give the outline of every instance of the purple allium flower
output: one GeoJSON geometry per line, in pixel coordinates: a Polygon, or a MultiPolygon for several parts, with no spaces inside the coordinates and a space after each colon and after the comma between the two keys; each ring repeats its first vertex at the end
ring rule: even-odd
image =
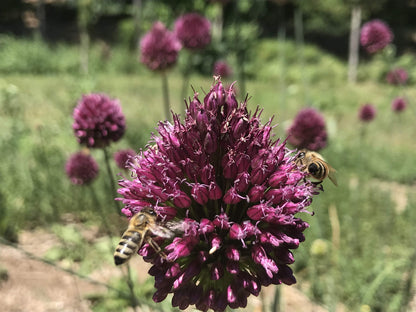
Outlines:
{"type": "Polygon", "coordinates": [[[316,110],[312,108],[304,108],[298,112],[292,124],[287,131],[288,138],[288,142],[294,146],[300,149],[306,148],[313,151],[317,151],[325,147],[327,143],[327,135],[324,117],[316,110]]]}
{"type": "Polygon", "coordinates": [[[373,53],[377,52],[381,50],[391,43],[393,39],[393,34],[391,30],[388,25],[384,22],[380,20],[375,19],[364,24],[361,30],[360,40],[361,44],[365,49],[369,53],[373,53]]]}
{"type": "Polygon", "coordinates": [[[389,84],[396,85],[403,85],[407,82],[408,78],[408,74],[406,70],[402,68],[397,68],[388,72],[386,76],[386,80],[389,84]]]}
{"type": "Polygon", "coordinates": [[[238,104],[232,89],[225,90],[219,80],[205,96],[201,103],[197,92],[189,103],[184,122],[180,121],[178,115],[173,116],[173,124],[161,122],[158,127],[158,134],[152,137],[156,146],[141,152],[130,165],[133,179],[123,179],[118,183],[121,187],[118,191],[124,198],[119,198],[125,205],[122,211],[129,217],[145,207],[152,207],[162,221],[178,221],[183,232],[172,240],[157,240],[167,257],[163,258],[146,243],[139,251],[146,261],[153,262],[149,274],[155,277],[156,291],[152,299],[157,302],[164,300],[169,293],[173,293],[172,304],[182,309],[194,304],[198,310],[224,311],[228,305],[232,308],[245,307],[250,294],[257,296],[263,286],[274,284],[292,284],[296,281],[289,266],[294,260],[291,250],[297,248],[304,239],[303,232],[309,225],[297,216],[297,212],[304,212],[320,189],[310,182],[294,163],[295,156],[285,145],[285,141],[271,141],[272,124],[270,119],[264,126],[260,121],[261,110],[257,108],[252,114],[247,111],[247,101],[238,104]]]}
{"type": "Polygon", "coordinates": [[[373,120],[375,118],[376,114],[376,108],[371,104],[366,104],[362,106],[361,106],[359,110],[359,119],[364,122],[368,122],[373,120]]]}
{"type": "Polygon", "coordinates": [[[404,98],[398,97],[392,101],[392,110],[395,112],[401,112],[406,109],[407,105],[407,101],[404,98]]]}
{"type": "Polygon", "coordinates": [[[99,148],[107,146],[113,141],[114,142],[118,141],[123,135],[125,131],[125,118],[122,112],[118,99],[110,99],[107,95],[101,94],[90,94],[88,95],[84,95],[75,108],[73,114],[74,121],[73,125],[74,133],[77,138],[78,142],[92,148],[99,148]]]}
{"type": "Polygon", "coordinates": [[[208,19],[201,15],[197,13],[188,13],[181,16],[175,21],[174,30],[177,37],[181,42],[185,48],[192,50],[199,50],[205,48],[211,41],[211,24],[208,19]]]}
{"type": "Polygon", "coordinates": [[[231,67],[227,64],[227,62],[221,60],[216,62],[215,62],[213,70],[213,72],[215,76],[228,77],[232,75],[232,71],[231,67]]]}
{"type": "Polygon", "coordinates": [[[161,22],[155,22],[151,30],[143,36],[140,43],[141,53],[141,62],[146,65],[149,69],[161,71],[169,68],[176,64],[178,58],[178,54],[182,47],[181,43],[177,38],[174,33],[166,29],[165,25],[161,22]]]}
{"type": "Polygon", "coordinates": [[[135,151],[132,149],[122,149],[124,150],[120,150],[115,153],[114,154],[114,159],[117,165],[120,169],[124,169],[128,168],[128,164],[127,162],[136,155],[135,151]]]}
{"type": "Polygon", "coordinates": [[[97,177],[99,169],[98,165],[94,159],[90,154],[83,152],[78,152],[69,157],[65,165],[65,170],[67,175],[73,184],[77,184],[81,185],[90,183],[97,177]]]}

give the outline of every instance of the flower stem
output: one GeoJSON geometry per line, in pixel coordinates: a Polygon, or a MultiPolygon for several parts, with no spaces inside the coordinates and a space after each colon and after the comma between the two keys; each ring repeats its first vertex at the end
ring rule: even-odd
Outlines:
{"type": "Polygon", "coordinates": [[[114,204],[114,207],[117,213],[117,214],[121,214],[121,211],[117,201],[115,201],[116,196],[117,198],[116,185],[114,180],[114,176],[111,167],[109,159],[109,156],[107,148],[104,147],[103,149],[105,160],[106,167],[110,182],[110,189],[112,196],[114,204]]]}
{"type": "Polygon", "coordinates": [[[168,81],[166,71],[164,71],[161,73],[162,77],[162,89],[164,101],[164,107],[166,121],[170,119],[170,107],[169,96],[168,81]]]}
{"type": "Polygon", "coordinates": [[[186,110],[186,106],[185,102],[187,90],[189,83],[191,72],[193,60],[193,54],[191,53],[189,53],[187,58],[186,59],[186,63],[185,68],[183,74],[183,78],[181,96],[181,101],[183,101],[184,108],[184,112],[186,110]]]}
{"type": "Polygon", "coordinates": [[[280,291],[281,285],[276,285],[275,288],[275,294],[271,311],[274,312],[280,312],[281,308],[280,310],[281,293],[281,289],[280,291]]]}

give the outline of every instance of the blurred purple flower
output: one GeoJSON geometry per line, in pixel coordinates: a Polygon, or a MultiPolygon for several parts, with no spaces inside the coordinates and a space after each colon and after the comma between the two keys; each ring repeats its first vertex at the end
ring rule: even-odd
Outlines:
{"type": "Polygon", "coordinates": [[[176,64],[178,58],[178,54],[182,47],[181,44],[173,32],[169,31],[162,22],[155,22],[151,30],[143,36],[140,43],[141,53],[141,62],[146,65],[150,69],[156,71],[156,70],[161,71],[169,68],[176,64]]]}
{"type": "Polygon", "coordinates": [[[376,114],[376,108],[371,104],[366,104],[362,106],[361,106],[359,110],[359,119],[364,122],[368,122],[373,120],[375,118],[376,114]]]}
{"type": "Polygon", "coordinates": [[[245,307],[250,294],[257,296],[262,286],[285,283],[289,285],[296,282],[289,265],[295,261],[291,249],[297,248],[304,238],[303,232],[309,225],[296,215],[300,212],[306,212],[313,196],[319,193],[319,187],[312,184],[294,164],[295,155],[285,146],[285,141],[271,141],[271,119],[263,126],[260,121],[261,110],[257,108],[253,113],[248,113],[246,101],[238,105],[232,89],[225,90],[219,80],[200,102],[198,92],[190,101],[183,124],[175,114],[173,125],[168,122],[159,123],[158,134],[152,138],[157,145],[141,152],[130,165],[132,180],[124,179],[119,182],[121,199],[125,206],[122,210],[128,217],[146,207],[152,207],[161,220],[180,221],[183,232],[172,240],[158,241],[167,256],[165,260],[146,243],[138,252],[154,265],[148,273],[155,277],[156,292],[152,298],[157,302],[164,300],[169,293],[173,293],[172,305],[185,310],[190,304],[203,311],[224,311],[228,305],[232,308],[245,307]]]}
{"type": "Polygon", "coordinates": [[[292,124],[287,131],[288,138],[288,142],[295,147],[301,149],[305,148],[314,151],[318,151],[323,148],[327,145],[327,135],[325,121],[323,116],[316,110],[312,108],[304,108],[298,112],[292,124]]]}
{"type": "Polygon", "coordinates": [[[125,131],[125,118],[122,112],[118,99],[110,99],[107,95],[101,94],[90,94],[88,95],[84,95],[75,108],[73,114],[74,121],[73,125],[74,133],[77,138],[78,142],[92,148],[99,148],[107,146],[113,141],[114,142],[118,141],[123,135],[125,131]]]}
{"type": "Polygon", "coordinates": [[[383,49],[392,42],[393,38],[393,34],[391,30],[387,24],[381,20],[375,19],[364,24],[361,30],[360,40],[361,44],[368,53],[374,53],[379,51],[383,49]]]}
{"type": "Polygon", "coordinates": [[[177,37],[181,42],[185,48],[192,50],[199,50],[205,48],[211,41],[211,24],[208,19],[201,15],[197,13],[188,13],[181,16],[175,21],[174,30],[177,37]]]}
{"type": "Polygon", "coordinates": [[[132,157],[136,155],[135,151],[132,149],[122,149],[124,150],[120,150],[115,153],[114,154],[114,159],[117,165],[120,169],[127,169],[128,167],[128,163],[127,163],[132,157]]]}
{"type": "Polygon", "coordinates": [[[230,66],[224,61],[220,60],[214,63],[213,74],[216,76],[220,76],[225,78],[231,76],[232,74],[232,70],[230,66]]]}
{"type": "Polygon", "coordinates": [[[404,98],[398,97],[392,101],[392,110],[395,112],[401,112],[406,109],[407,105],[407,101],[404,98]]]}
{"type": "Polygon", "coordinates": [[[72,183],[81,185],[90,183],[97,177],[99,169],[98,165],[92,156],[82,151],[83,152],[78,152],[70,156],[65,165],[65,170],[67,175],[72,183]]]}
{"type": "Polygon", "coordinates": [[[408,78],[408,74],[406,70],[402,68],[397,68],[388,72],[386,76],[386,80],[389,84],[396,85],[403,85],[407,82],[408,78]]]}

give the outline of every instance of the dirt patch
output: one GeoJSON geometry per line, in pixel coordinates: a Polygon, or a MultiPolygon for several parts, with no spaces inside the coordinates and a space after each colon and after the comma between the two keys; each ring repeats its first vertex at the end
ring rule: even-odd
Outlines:
{"type": "MultiPolygon", "coordinates": [[[[89,301],[85,299],[87,295],[100,293],[105,294],[108,289],[104,286],[95,284],[37,260],[32,259],[22,252],[9,246],[0,245],[0,266],[7,270],[8,279],[0,283],[0,306],[2,312],[82,312],[91,311],[91,306],[89,301]]],[[[282,286],[282,311],[289,312],[323,312],[327,310],[314,304],[301,292],[295,286],[282,286]]],[[[59,242],[54,235],[43,230],[29,232],[22,232],[19,238],[21,248],[37,256],[41,257],[50,248],[59,242]]],[[[265,306],[270,306],[273,301],[275,287],[271,286],[262,290],[261,297],[250,296],[247,311],[253,311],[257,312],[266,311],[265,306]]],[[[92,279],[106,284],[112,279],[120,277],[122,273],[120,269],[110,265],[104,264],[88,276],[92,279]]],[[[147,272],[150,266],[138,257],[131,260],[131,265],[137,272],[139,281],[143,281],[148,277],[147,272]]]]}

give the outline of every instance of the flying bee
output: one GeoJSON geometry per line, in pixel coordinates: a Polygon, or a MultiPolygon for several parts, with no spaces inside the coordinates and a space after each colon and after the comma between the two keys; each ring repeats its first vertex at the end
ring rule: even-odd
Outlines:
{"type": "Polygon", "coordinates": [[[141,247],[146,241],[152,248],[164,258],[167,256],[165,255],[157,243],[153,240],[152,236],[156,236],[168,239],[175,237],[176,232],[168,228],[168,224],[163,224],[157,221],[157,215],[154,210],[149,207],[145,207],[131,218],[127,229],[123,234],[114,254],[114,259],[116,266],[127,262],[141,247]]]}
{"type": "Polygon", "coordinates": [[[311,175],[311,177],[319,181],[318,183],[322,182],[327,176],[337,187],[337,181],[335,175],[336,170],[329,165],[319,153],[304,149],[296,156],[295,163],[303,168],[303,170],[311,175]]]}

